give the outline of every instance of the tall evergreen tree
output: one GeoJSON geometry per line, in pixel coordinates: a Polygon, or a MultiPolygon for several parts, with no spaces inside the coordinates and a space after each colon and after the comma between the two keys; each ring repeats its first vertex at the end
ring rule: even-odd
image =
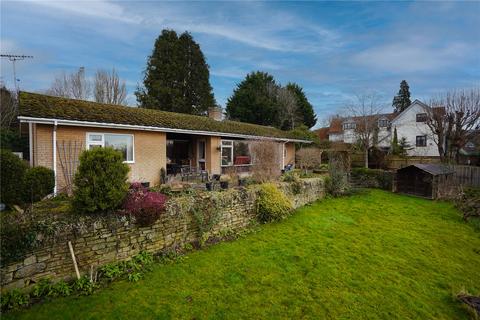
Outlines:
{"type": "Polygon", "coordinates": [[[181,34],[179,38],[174,30],[163,30],[161,34],[156,40],[152,54],[148,60],[144,80],[144,87],[138,89],[135,93],[141,107],[169,111],[193,114],[205,114],[208,108],[216,105],[209,79],[209,67],[199,46],[188,32],[181,34]]]}
{"type": "Polygon", "coordinates": [[[278,127],[281,125],[277,107],[276,92],[278,87],[272,75],[264,72],[257,71],[249,74],[246,77],[237,87],[234,91],[233,95],[228,99],[226,107],[226,112],[229,119],[256,124],[273,126],[278,127]]]}
{"type": "Polygon", "coordinates": [[[394,112],[401,112],[403,111],[411,104],[409,87],[408,83],[404,80],[402,80],[400,84],[400,88],[398,93],[394,98],[392,103],[393,109],[394,107],[394,112]]]}
{"type": "Polygon", "coordinates": [[[398,139],[397,130],[395,126],[394,131],[393,139],[391,145],[391,150],[392,154],[397,155],[399,152],[399,148],[398,139]]]}
{"type": "Polygon", "coordinates": [[[309,128],[313,127],[317,123],[317,118],[312,105],[308,100],[304,92],[302,87],[295,83],[288,83],[286,88],[293,93],[296,99],[297,109],[297,113],[303,124],[309,128]]]}

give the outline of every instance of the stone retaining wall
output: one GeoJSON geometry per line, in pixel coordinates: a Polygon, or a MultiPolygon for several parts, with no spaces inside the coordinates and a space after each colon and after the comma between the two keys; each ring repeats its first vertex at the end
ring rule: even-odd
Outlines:
{"type": "MultiPolygon", "coordinates": [[[[184,197],[177,198],[168,203],[166,213],[150,227],[139,227],[128,218],[116,216],[92,218],[88,223],[78,222],[78,228],[65,230],[56,235],[54,240],[45,242],[42,246],[29,254],[21,261],[7,265],[0,270],[2,288],[18,288],[25,287],[35,282],[40,278],[49,277],[53,279],[71,279],[75,274],[74,269],[68,246],[68,241],[72,242],[79,268],[82,275],[88,273],[92,265],[96,268],[108,263],[128,259],[143,250],[154,253],[168,248],[181,247],[188,243],[198,240],[198,229],[197,224],[192,214],[188,212],[188,206],[199,199],[184,197]]],[[[208,236],[214,236],[227,231],[239,231],[246,228],[255,218],[255,202],[259,187],[254,186],[242,189],[201,194],[202,199],[209,201],[209,198],[220,207],[220,220],[212,229],[208,236]]],[[[299,207],[324,197],[324,184],[322,178],[302,179],[300,190],[292,188],[291,184],[281,183],[280,188],[291,200],[295,208],[299,207]]]]}

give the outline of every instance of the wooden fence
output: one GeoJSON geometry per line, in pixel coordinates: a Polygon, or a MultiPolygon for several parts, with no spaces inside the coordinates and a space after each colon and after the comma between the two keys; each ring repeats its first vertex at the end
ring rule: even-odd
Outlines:
{"type": "Polygon", "coordinates": [[[454,167],[455,171],[454,175],[455,179],[458,184],[463,186],[480,187],[480,167],[475,166],[455,165],[454,167]]]}

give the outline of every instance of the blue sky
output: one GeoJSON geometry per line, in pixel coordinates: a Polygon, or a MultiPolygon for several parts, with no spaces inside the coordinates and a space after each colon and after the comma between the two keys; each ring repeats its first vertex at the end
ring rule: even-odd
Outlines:
{"type": "MultiPolygon", "coordinates": [[[[387,109],[403,78],[410,84],[413,98],[425,99],[449,89],[479,86],[480,79],[480,2],[216,2],[44,1],[1,1],[1,53],[34,55],[35,59],[18,63],[17,68],[21,90],[40,91],[47,89],[55,75],[63,71],[72,71],[83,65],[90,76],[99,68],[115,68],[127,82],[130,104],[135,105],[134,90],[142,80],[147,57],[151,52],[155,39],[164,28],[191,32],[200,45],[210,66],[211,81],[217,101],[223,106],[235,87],[250,71],[258,70],[270,72],[282,84],[292,81],[303,86],[320,120],[335,113],[358,93],[375,92],[382,97],[387,109]]],[[[11,65],[8,61],[1,60],[1,80],[9,87],[13,85],[11,65]]]]}

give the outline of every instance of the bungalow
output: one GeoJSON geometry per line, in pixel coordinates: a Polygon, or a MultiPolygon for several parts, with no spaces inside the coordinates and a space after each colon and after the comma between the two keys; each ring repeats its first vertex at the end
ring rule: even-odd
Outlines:
{"type": "Polygon", "coordinates": [[[60,190],[71,185],[78,162],[79,153],[83,150],[98,147],[110,146],[121,151],[125,161],[130,167],[130,181],[148,182],[151,186],[159,184],[161,169],[171,176],[185,169],[201,171],[211,175],[224,173],[230,169],[243,172],[248,171],[252,161],[250,141],[266,140],[273,142],[279,151],[278,170],[288,165],[295,165],[295,143],[310,143],[310,141],[296,139],[287,132],[270,127],[226,120],[222,120],[220,109],[209,110],[208,117],[97,103],[49,96],[35,93],[21,92],[19,96],[19,118],[24,132],[28,130],[30,155],[29,160],[31,166],[44,166],[54,169],[56,180],[56,190],[60,190]]]}

